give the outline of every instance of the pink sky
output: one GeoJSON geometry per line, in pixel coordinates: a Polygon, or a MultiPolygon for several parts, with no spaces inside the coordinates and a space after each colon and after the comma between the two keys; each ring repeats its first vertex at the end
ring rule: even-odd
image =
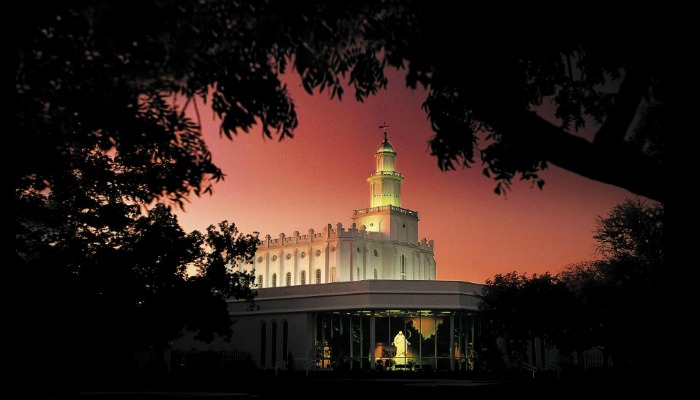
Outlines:
{"type": "Polygon", "coordinates": [[[327,223],[350,226],[353,209],[369,207],[369,186],[365,179],[375,168],[373,154],[381,142],[382,134],[378,126],[387,123],[389,140],[397,152],[397,171],[403,173],[402,206],[419,212],[419,238],[434,239],[438,279],[471,281],[481,283],[495,274],[513,271],[532,273],[559,272],[566,265],[594,258],[595,243],[592,238],[596,217],[607,214],[612,207],[633,195],[626,190],[587,179],[552,166],[541,174],[546,182],[542,191],[525,182],[516,182],[506,197],[494,195],[495,181],[483,176],[480,162],[472,168],[446,172],[439,171],[436,159],[429,154],[428,142],[433,133],[421,105],[426,96],[426,91],[406,89],[400,73],[389,72],[389,88],[359,104],[348,91],[342,101],[330,100],[326,93],[309,96],[292,77],[289,87],[297,107],[299,122],[293,140],[264,139],[259,131],[237,136],[232,141],[219,137],[217,122],[200,106],[206,139],[216,164],[223,169],[227,179],[214,185],[214,196],[192,197],[184,212],[177,212],[181,225],[188,231],[199,230],[223,220],[233,221],[242,233],[260,232],[260,237],[322,229],[327,223]]]}

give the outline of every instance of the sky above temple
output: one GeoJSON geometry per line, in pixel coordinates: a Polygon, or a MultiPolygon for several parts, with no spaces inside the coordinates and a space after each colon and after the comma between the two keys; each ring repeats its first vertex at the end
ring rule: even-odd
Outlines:
{"type": "Polygon", "coordinates": [[[225,180],[214,185],[214,194],[191,198],[184,211],[177,212],[180,223],[187,231],[200,230],[224,220],[234,223],[242,233],[259,232],[261,238],[268,234],[275,238],[280,234],[307,233],[310,228],[319,231],[328,224],[342,223],[344,227],[350,227],[353,210],[369,207],[370,195],[367,177],[375,168],[374,153],[383,139],[381,125],[386,123],[389,140],[397,153],[396,170],[403,174],[402,207],[417,211],[419,218],[419,238],[434,239],[438,279],[483,282],[494,274],[514,271],[532,273],[557,272],[567,265],[596,258],[593,234],[597,217],[606,215],[611,208],[634,195],[620,188],[590,180],[553,166],[541,174],[546,181],[543,191],[527,182],[514,182],[512,190],[502,197],[494,193],[495,181],[484,176],[480,162],[468,169],[444,172],[438,168],[436,158],[430,155],[428,143],[433,134],[425,112],[421,107],[427,91],[406,89],[401,73],[389,71],[389,87],[359,104],[348,90],[342,101],[330,100],[327,93],[308,95],[295,77],[288,77],[289,88],[296,105],[299,120],[294,139],[265,139],[259,129],[237,136],[231,141],[219,136],[218,123],[203,105],[199,107],[204,133],[215,163],[227,174],[225,180]]]}

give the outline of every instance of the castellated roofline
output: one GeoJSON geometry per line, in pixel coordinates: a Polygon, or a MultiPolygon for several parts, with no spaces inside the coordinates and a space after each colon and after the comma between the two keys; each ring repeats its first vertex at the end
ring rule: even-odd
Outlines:
{"type": "MultiPolygon", "coordinates": [[[[337,223],[334,228],[332,224],[328,224],[321,232],[315,232],[314,229],[309,229],[308,234],[302,235],[296,230],[290,237],[281,232],[279,237],[274,239],[270,235],[266,235],[262,240],[258,250],[283,247],[306,243],[321,242],[339,238],[348,239],[366,239],[394,243],[391,241],[386,241],[384,234],[380,232],[375,232],[367,231],[364,225],[358,227],[353,223],[350,228],[344,229],[342,223],[337,223]]],[[[419,242],[414,244],[406,243],[401,244],[418,249],[433,252],[434,241],[424,238],[419,242]]],[[[388,206],[376,207],[381,208],[391,207],[397,209],[400,207],[388,206]]]]}

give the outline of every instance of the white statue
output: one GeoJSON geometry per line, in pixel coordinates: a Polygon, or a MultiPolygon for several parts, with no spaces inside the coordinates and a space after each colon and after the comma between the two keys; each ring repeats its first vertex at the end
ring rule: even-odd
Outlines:
{"type": "Polygon", "coordinates": [[[406,358],[406,351],[407,345],[410,345],[410,342],[408,342],[402,332],[403,331],[399,331],[395,337],[392,343],[397,349],[395,358],[406,358]]]}

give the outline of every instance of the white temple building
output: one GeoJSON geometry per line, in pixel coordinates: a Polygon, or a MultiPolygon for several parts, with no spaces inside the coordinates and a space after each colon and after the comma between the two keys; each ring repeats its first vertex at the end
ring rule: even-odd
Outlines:
{"type": "Polygon", "coordinates": [[[274,239],[267,235],[257,250],[254,261],[257,289],[254,308],[244,301],[228,300],[228,312],[236,322],[233,341],[217,340],[211,343],[196,342],[190,333],[174,342],[174,348],[197,351],[204,350],[245,352],[257,368],[309,370],[316,369],[455,370],[468,371],[474,368],[474,343],[479,337],[476,313],[482,285],[467,282],[437,281],[433,241],[418,237],[418,212],[401,207],[402,174],[395,170],[397,153],[387,139],[385,129],[384,139],[375,153],[376,169],[367,180],[370,187],[370,208],[355,209],[351,226],[344,228],[342,224],[328,225],[318,232],[311,229],[305,234],[280,235],[274,239]]]}
{"type": "Polygon", "coordinates": [[[375,153],[376,169],[368,178],[370,189],[370,207],[354,210],[352,226],[345,228],[342,224],[328,225],[318,232],[310,228],[306,234],[295,232],[291,235],[280,234],[277,238],[265,237],[255,256],[254,266],[257,277],[256,282],[259,288],[368,280],[436,280],[436,267],[432,240],[418,239],[418,212],[401,207],[401,184],[404,178],[401,173],[395,170],[397,153],[389,142],[385,131],[383,141],[375,153]]]}

